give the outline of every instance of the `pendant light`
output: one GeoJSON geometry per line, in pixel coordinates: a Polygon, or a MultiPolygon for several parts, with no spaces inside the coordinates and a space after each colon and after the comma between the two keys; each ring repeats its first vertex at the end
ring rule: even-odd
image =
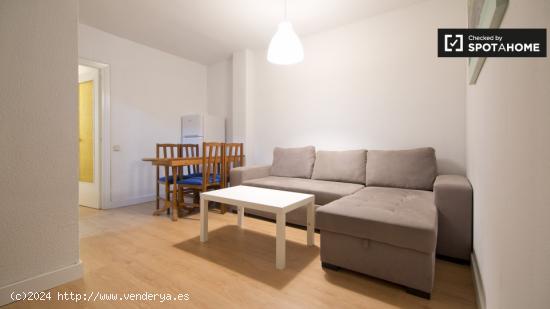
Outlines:
{"type": "Polygon", "coordinates": [[[288,65],[302,62],[304,58],[303,46],[299,38],[295,32],[292,25],[287,18],[287,1],[285,0],[285,5],[284,20],[279,24],[276,32],[272,38],[268,48],[267,59],[270,63],[282,65],[288,65]]]}

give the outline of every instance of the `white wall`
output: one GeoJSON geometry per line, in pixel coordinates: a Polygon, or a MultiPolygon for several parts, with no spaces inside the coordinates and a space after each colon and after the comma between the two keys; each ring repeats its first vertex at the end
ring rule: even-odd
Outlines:
{"type": "Polygon", "coordinates": [[[232,59],[225,59],[227,60],[220,61],[207,67],[207,112],[212,115],[220,116],[226,118],[226,141],[232,141],[232,80],[232,59]]]}
{"type": "MultiPolygon", "coordinates": [[[[233,89],[232,104],[232,142],[240,142],[245,144],[244,152],[247,159],[251,158],[256,146],[253,142],[254,128],[254,119],[255,115],[252,110],[254,93],[253,92],[255,82],[254,61],[253,52],[247,49],[233,53],[232,74],[233,89]]],[[[248,161],[250,164],[254,161],[248,161]]]]}
{"type": "Polygon", "coordinates": [[[0,0],[0,139],[2,143],[0,154],[0,306],[10,301],[9,292],[24,289],[35,291],[49,288],[81,275],[78,239],[78,168],[77,83],[77,2],[70,0],[49,1],[35,0],[0,0]]]}
{"type": "Polygon", "coordinates": [[[85,25],[79,25],[79,57],[110,65],[111,91],[111,145],[120,145],[120,152],[111,152],[111,198],[113,206],[132,204],[151,199],[154,194],[154,168],[148,163],[140,161],[144,157],[151,157],[155,155],[155,144],[159,142],[180,142],[180,116],[188,113],[205,112],[207,100],[207,71],[205,66],[187,60],[101,31],[85,25]]]}
{"type": "Polygon", "coordinates": [[[291,66],[277,66],[266,62],[266,50],[255,51],[254,72],[254,96],[251,104],[254,138],[247,144],[254,149],[249,163],[271,163],[273,146],[286,146],[315,145],[319,149],[395,149],[425,146],[432,146],[436,149],[441,173],[465,173],[465,65],[463,59],[437,59],[436,35],[438,27],[462,27],[466,25],[466,1],[437,1],[433,0],[410,6],[329,31],[303,38],[305,62],[291,66]]]}
{"type": "MultiPolygon", "coordinates": [[[[467,174],[474,187],[474,249],[479,265],[485,293],[487,308],[548,308],[550,301],[550,223],[550,62],[549,58],[525,59],[490,58],[486,61],[476,85],[467,87],[467,174]]],[[[527,27],[550,28],[550,0],[530,0],[526,1],[511,1],[501,27],[506,28],[527,27]]]]}

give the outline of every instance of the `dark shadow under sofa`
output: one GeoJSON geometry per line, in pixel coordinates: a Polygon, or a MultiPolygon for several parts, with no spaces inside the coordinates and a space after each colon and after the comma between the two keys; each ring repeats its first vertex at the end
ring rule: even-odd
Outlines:
{"type": "MultiPolygon", "coordinates": [[[[472,186],[463,175],[438,175],[434,148],[422,148],[406,150],[382,150],[316,151],[313,146],[298,148],[274,148],[273,165],[264,166],[241,167],[232,170],[230,176],[231,186],[245,185],[314,194],[316,203],[316,225],[321,235],[321,260],[324,267],[332,269],[344,268],[393,282],[405,286],[409,292],[429,299],[433,288],[435,254],[458,260],[469,261],[472,243],[472,186]]],[[[287,215],[287,222],[305,226],[306,218],[305,209],[300,208],[287,215]]],[[[247,209],[247,213],[274,220],[272,214],[247,209]]]]}

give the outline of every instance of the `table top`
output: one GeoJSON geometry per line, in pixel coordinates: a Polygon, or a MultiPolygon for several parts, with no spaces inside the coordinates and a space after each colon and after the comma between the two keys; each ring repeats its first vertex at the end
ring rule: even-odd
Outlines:
{"type": "Polygon", "coordinates": [[[149,162],[166,162],[185,161],[202,161],[202,157],[198,156],[200,157],[184,157],[164,158],[158,158],[152,157],[146,158],[142,158],[142,161],[149,162]]]}
{"type": "MultiPolygon", "coordinates": [[[[146,158],[142,158],[142,161],[150,162],[154,165],[171,166],[175,167],[177,166],[198,165],[203,162],[203,156],[198,157],[185,157],[163,158],[158,158],[152,157],[146,158]]],[[[226,160],[233,161],[239,156],[225,156],[226,160]]],[[[223,157],[219,156],[216,158],[220,159],[223,157]]],[[[243,155],[243,159],[245,158],[243,155]]]]}
{"type": "Polygon", "coordinates": [[[233,187],[201,193],[201,197],[205,196],[209,200],[221,202],[234,205],[248,207],[263,210],[273,210],[277,211],[278,209],[291,211],[288,208],[297,208],[294,206],[300,206],[314,202],[314,195],[278,190],[240,185],[233,187]]]}

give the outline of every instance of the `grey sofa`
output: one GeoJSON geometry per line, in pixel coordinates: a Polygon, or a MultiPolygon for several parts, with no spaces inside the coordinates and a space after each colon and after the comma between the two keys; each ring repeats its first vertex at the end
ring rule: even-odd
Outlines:
{"type": "MultiPolygon", "coordinates": [[[[321,235],[321,260],[324,267],[333,269],[344,268],[376,277],[405,286],[409,292],[429,299],[433,287],[434,269],[436,253],[450,258],[468,261],[470,257],[472,233],[472,188],[465,176],[453,175],[438,175],[434,148],[384,151],[377,150],[325,151],[316,152],[313,146],[300,148],[274,149],[273,164],[269,166],[241,167],[231,171],[230,179],[231,185],[246,185],[314,194],[316,203],[316,225],[321,235]]],[[[306,218],[305,209],[297,209],[287,215],[287,222],[305,226],[306,218]]],[[[251,214],[273,219],[272,214],[251,210],[246,211],[251,214]]]]}

